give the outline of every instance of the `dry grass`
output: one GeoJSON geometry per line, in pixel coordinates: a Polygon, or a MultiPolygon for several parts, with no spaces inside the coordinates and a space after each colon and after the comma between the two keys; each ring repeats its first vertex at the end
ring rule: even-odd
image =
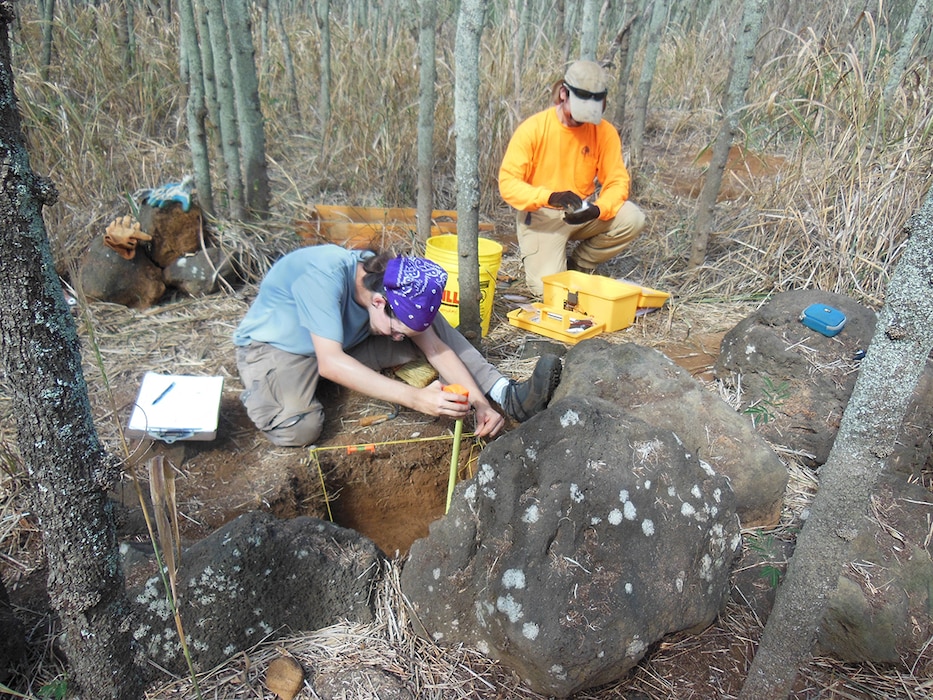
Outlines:
{"type": "MultiPolygon", "coordinates": [[[[754,181],[746,198],[720,204],[707,264],[695,274],[684,269],[690,242],[685,233],[694,202],[673,193],[666,178],[673,163],[692,160],[714,138],[719,92],[727,74],[720,48],[726,44],[736,8],[707,24],[705,32],[672,30],[664,44],[653,90],[645,164],[635,175],[634,197],[649,213],[649,229],[631,252],[608,266],[607,274],[639,279],[675,294],[669,309],[642,319],[612,340],[659,346],[730,328],[770,293],[811,286],[848,294],[873,307],[883,303],[885,284],[906,240],[902,227],[926,191],[933,156],[930,60],[914,61],[889,114],[882,111],[880,93],[886,81],[883,17],[855,17],[814,0],[792,4],[788,16],[764,24],[804,27],[797,34],[777,28],[763,36],[742,125],[742,142],[748,149],[786,159],[778,177],[754,181]]],[[[93,303],[88,323],[77,319],[85,346],[85,371],[100,436],[112,450],[119,444],[116,416],[98,407],[110,405],[109,392],[91,351],[99,347],[110,387],[135,387],[140,373],[170,364],[175,370],[225,375],[235,391],[229,337],[260,277],[279,254],[299,244],[292,223],[316,203],[414,206],[417,111],[417,49],[411,28],[390,18],[360,28],[335,20],[333,42],[332,124],[321,130],[317,114],[319,34],[307,17],[289,21],[302,114],[284,114],[286,89],[280,45],[272,28],[267,53],[258,55],[273,200],[272,218],[257,225],[219,219],[211,224],[223,247],[236,253],[247,286],[206,300],[179,300],[145,313],[93,303]]],[[[115,41],[110,6],[72,8],[55,35],[57,57],[47,82],[38,77],[39,28],[31,5],[20,3],[21,24],[13,34],[17,90],[34,170],[57,183],[61,202],[44,213],[59,273],[67,279],[88,245],[114,216],[126,213],[128,195],[141,188],[179,179],[191,167],[185,142],[184,89],[179,85],[175,27],[142,15],[137,17],[138,70],[128,70],[115,41]]],[[[360,665],[385,669],[426,697],[536,697],[508,673],[469,649],[440,649],[412,634],[397,580],[399,562],[394,562],[378,595],[378,620],[369,626],[343,625],[261,646],[201,678],[205,697],[260,697],[264,668],[283,648],[307,669],[360,665]]],[[[498,199],[494,176],[509,136],[520,119],[546,104],[560,41],[543,30],[530,37],[516,85],[509,21],[489,26],[483,36],[481,104],[481,215],[506,233],[512,230],[512,216],[498,199]]],[[[715,625],[701,635],[664,640],[624,683],[580,698],[625,697],[640,692],[651,698],[733,697],[760,632],[759,622],[746,608],[731,604],[715,625]],[[718,686],[681,672],[690,656],[715,669],[718,686]]],[[[41,565],[38,531],[25,503],[25,481],[15,457],[11,400],[2,391],[0,412],[0,566],[7,581],[29,575],[41,565]]],[[[804,675],[797,697],[928,697],[930,650],[908,672],[814,660],[804,675]]],[[[435,134],[435,207],[456,208],[453,115],[453,23],[449,20],[439,34],[437,130],[435,134]]],[[[486,351],[507,372],[520,375],[530,370],[520,354],[524,340],[503,322],[508,307],[498,302],[486,351]]],[[[797,465],[792,454],[780,453],[792,473],[778,535],[790,537],[817,486],[812,472],[797,465]]],[[[63,671],[49,640],[31,662],[27,692],[33,694],[63,671]]],[[[185,680],[151,691],[152,698],[191,697],[185,680]]],[[[514,246],[503,260],[503,272],[521,277],[514,246]]],[[[134,396],[117,392],[117,414],[134,396]]]]}

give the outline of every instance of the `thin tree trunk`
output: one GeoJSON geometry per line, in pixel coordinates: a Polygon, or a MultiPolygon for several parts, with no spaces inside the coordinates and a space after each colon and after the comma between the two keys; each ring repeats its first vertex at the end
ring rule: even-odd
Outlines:
{"type": "Polygon", "coordinates": [[[208,139],[205,124],[206,113],[203,71],[196,22],[192,0],[179,0],[180,32],[181,52],[185,59],[188,88],[186,111],[189,147],[192,157],[198,204],[206,214],[213,216],[215,212],[213,197],[208,139]]]}
{"type": "Polygon", "coordinates": [[[331,57],[330,8],[329,0],[321,0],[317,4],[318,20],[321,36],[321,54],[320,81],[318,99],[318,107],[320,123],[323,133],[326,134],[329,128],[331,104],[330,93],[331,69],[331,57]]]}
{"type": "Polygon", "coordinates": [[[277,32],[279,35],[282,48],[287,86],[287,99],[286,104],[287,114],[293,118],[296,126],[301,124],[302,120],[293,55],[289,37],[282,10],[280,0],[270,0],[271,7],[277,32]]]}
{"type": "Polygon", "coordinates": [[[901,81],[916,38],[920,35],[929,20],[929,0],[916,0],[899,47],[894,57],[888,80],[883,91],[883,100],[886,110],[890,108],[895,93],[901,81]]]}
{"type": "Polygon", "coordinates": [[[146,674],[135,662],[129,604],[120,567],[113,510],[104,490],[113,485],[119,472],[115,463],[108,459],[96,433],[81,364],[78,337],[56,273],[41,210],[56,200],[53,184],[33,174],[26,151],[14,89],[8,26],[14,17],[11,2],[0,2],[0,156],[5,167],[0,187],[0,333],[2,368],[14,400],[18,448],[33,487],[30,500],[41,526],[48,565],[48,593],[65,631],[63,640],[70,667],[85,698],[141,698],[146,674]]]}
{"type": "Polygon", "coordinates": [[[420,0],[421,11],[419,41],[419,54],[420,62],[417,173],[417,236],[423,246],[430,236],[433,210],[434,123],[436,68],[436,38],[437,4],[436,0],[420,0]]]}
{"type": "Polygon", "coordinates": [[[40,16],[42,24],[41,33],[42,39],[40,59],[40,75],[43,81],[47,81],[49,77],[49,72],[51,64],[53,40],[53,34],[55,7],[55,0],[39,0],[39,4],[40,16]]]}
{"type": "Polygon", "coordinates": [[[763,17],[769,0],[744,0],[742,31],[736,39],[720,127],[704,180],[704,184],[696,204],[696,214],[692,228],[692,248],[688,266],[693,269],[702,264],[706,255],[709,237],[712,229],[713,215],[720,190],[728,155],[738,127],[739,113],[744,107],[751,69],[754,62],[755,47],[759,37],[763,17]]]}
{"type": "Polygon", "coordinates": [[[482,336],[480,305],[478,242],[480,194],[478,168],[479,60],[480,41],[484,25],[487,0],[462,0],[456,33],[455,52],[456,75],[454,112],[456,136],[456,161],[459,300],[459,330],[470,342],[478,346],[482,336]]]}
{"type": "Polygon", "coordinates": [[[620,131],[625,121],[625,110],[627,95],[628,76],[631,50],[631,40],[633,26],[639,19],[638,15],[632,14],[617,34],[610,46],[604,61],[607,65],[615,62],[615,54],[619,55],[619,63],[617,83],[617,94],[612,98],[615,104],[614,117],[614,123],[620,131]]]}
{"type": "Polygon", "coordinates": [[[233,81],[245,192],[245,205],[247,214],[267,218],[269,214],[271,195],[266,161],[264,121],[260,106],[260,98],[247,0],[225,0],[225,13],[231,52],[231,70],[233,81]]]}
{"type": "Polygon", "coordinates": [[[241,169],[239,130],[233,81],[227,28],[223,12],[223,4],[221,0],[205,0],[204,6],[214,61],[214,70],[217,82],[217,98],[219,109],[219,122],[221,146],[226,174],[226,182],[229,212],[232,218],[241,220],[245,218],[245,207],[241,169]]]}
{"type": "Polygon", "coordinates": [[[788,697],[800,666],[807,661],[830,596],[836,588],[843,567],[850,559],[850,544],[868,523],[868,509],[873,488],[898,436],[909,403],[933,347],[933,292],[930,271],[933,267],[933,187],[921,207],[908,222],[908,244],[890,279],[878,323],[827,461],[820,470],[820,485],[801,533],[740,697],[745,700],[775,699],[788,697]]]}
{"type": "Polygon", "coordinates": [[[581,23],[581,35],[579,57],[581,60],[596,61],[598,48],[599,36],[599,18],[600,0],[583,0],[583,9],[581,23]]]}
{"type": "Polygon", "coordinates": [[[664,28],[669,0],[655,0],[649,23],[645,53],[637,89],[635,109],[631,133],[629,140],[631,157],[631,169],[636,170],[642,162],[642,153],[649,98],[661,42],[664,34],[664,28]]]}

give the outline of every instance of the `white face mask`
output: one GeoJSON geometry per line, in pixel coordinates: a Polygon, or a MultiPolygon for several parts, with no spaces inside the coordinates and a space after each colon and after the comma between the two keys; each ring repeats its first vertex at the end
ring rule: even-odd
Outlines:
{"type": "Polygon", "coordinates": [[[599,124],[602,120],[603,109],[606,95],[605,92],[596,94],[585,91],[572,88],[565,84],[568,95],[570,110],[571,115],[576,122],[585,123],[599,124]]]}

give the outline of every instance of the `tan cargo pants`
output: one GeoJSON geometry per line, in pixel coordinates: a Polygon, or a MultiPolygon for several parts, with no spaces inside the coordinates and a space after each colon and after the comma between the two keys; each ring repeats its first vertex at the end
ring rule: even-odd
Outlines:
{"type": "Polygon", "coordinates": [[[543,295],[542,276],[566,271],[567,241],[581,241],[572,254],[579,268],[594,269],[601,263],[611,259],[627,248],[645,226],[645,215],[639,207],[627,200],[612,220],[605,221],[597,219],[576,227],[563,222],[563,210],[542,208],[534,212],[517,212],[516,229],[527,285],[535,295],[543,295]]]}

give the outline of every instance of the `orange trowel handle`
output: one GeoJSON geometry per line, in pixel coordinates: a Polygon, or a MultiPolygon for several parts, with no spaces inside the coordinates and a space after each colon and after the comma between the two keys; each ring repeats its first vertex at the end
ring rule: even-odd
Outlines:
{"type": "Polygon", "coordinates": [[[469,392],[466,388],[461,385],[457,384],[451,384],[443,387],[443,391],[461,395],[467,398],[469,397],[469,392]]]}

